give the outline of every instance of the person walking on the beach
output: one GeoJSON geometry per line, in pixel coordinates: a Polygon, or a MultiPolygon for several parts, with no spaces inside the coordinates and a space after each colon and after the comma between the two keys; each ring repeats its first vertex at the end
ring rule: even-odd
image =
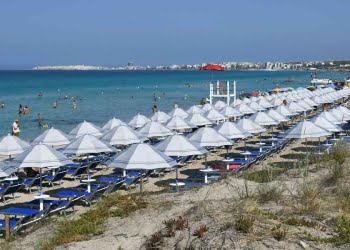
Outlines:
{"type": "Polygon", "coordinates": [[[16,119],[13,124],[12,127],[12,135],[19,137],[20,134],[19,121],[20,120],[16,119]]]}
{"type": "Polygon", "coordinates": [[[20,116],[22,114],[23,110],[22,104],[19,104],[18,113],[20,116]]]}
{"type": "Polygon", "coordinates": [[[38,115],[38,123],[39,127],[42,127],[42,117],[40,113],[38,115]]]}

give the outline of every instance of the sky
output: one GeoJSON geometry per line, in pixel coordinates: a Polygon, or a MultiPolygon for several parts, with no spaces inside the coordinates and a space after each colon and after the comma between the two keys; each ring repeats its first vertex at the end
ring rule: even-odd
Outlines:
{"type": "Polygon", "coordinates": [[[0,7],[0,66],[39,65],[71,65],[76,64],[118,66],[122,66],[131,61],[138,65],[188,64],[207,62],[238,61],[253,61],[257,62],[276,61],[290,61],[350,59],[350,35],[349,20],[350,0],[191,0],[55,0],[1,0],[0,7]]]}

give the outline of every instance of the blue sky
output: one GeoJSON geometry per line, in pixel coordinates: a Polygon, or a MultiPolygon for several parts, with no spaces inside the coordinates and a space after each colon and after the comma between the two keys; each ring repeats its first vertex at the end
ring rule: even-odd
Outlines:
{"type": "Polygon", "coordinates": [[[175,1],[165,0],[62,0],[58,1],[36,0],[2,0],[0,4],[0,65],[50,65],[73,64],[110,65],[124,65],[129,61],[133,61],[137,64],[161,64],[236,61],[283,61],[333,59],[350,59],[350,46],[349,19],[350,1],[346,0],[225,0],[179,0],[175,1]]]}

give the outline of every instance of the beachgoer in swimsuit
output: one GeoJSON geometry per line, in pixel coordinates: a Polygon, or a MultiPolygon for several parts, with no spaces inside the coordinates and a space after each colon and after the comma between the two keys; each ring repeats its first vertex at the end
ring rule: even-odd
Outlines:
{"type": "Polygon", "coordinates": [[[19,137],[20,134],[19,121],[20,120],[16,119],[13,124],[12,127],[12,135],[19,137]]]}

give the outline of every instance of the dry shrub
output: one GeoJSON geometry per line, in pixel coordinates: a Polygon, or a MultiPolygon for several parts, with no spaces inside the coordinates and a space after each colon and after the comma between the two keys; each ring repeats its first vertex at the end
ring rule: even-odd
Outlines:
{"type": "Polygon", "coordinates": [[[256,190],[255,197],[257,199],[258,203],[263,204],[271,201],[275,201],[277,203],[282,199],[285,188],[279,183],[273,184],[269,183],[265,183],[260,185],[259,186],[256,190]]]}
{"type": "Polygon", "coordinates": [[[253,226],[255,219],[253,216],[241,214],[236,221],[236,222],[235,226],[236,230],[240,231],[244,233],[248,233],[252,231],[253,230],[253,226]]]}
{"type": "Polygon", "coordinates": [[[308,183],[304,182],[306,183],[301,184],[297,190],[297,194],[295,196],[296,201],[292,201],[298,207],[300,212],[305,213],[314,213],[319,211],[320,205],[321,196],[323,191],[323,189],[320,185],[312,183],[308,183]]]}
{"type": "Polygon", "coordinates": [[[199,238],[203,238],[205,233],[206,232],[208,231],[208,227],[206,225],[202,225],[197,229],[196,229],[193,235],[198,237],[199,238]]]}

